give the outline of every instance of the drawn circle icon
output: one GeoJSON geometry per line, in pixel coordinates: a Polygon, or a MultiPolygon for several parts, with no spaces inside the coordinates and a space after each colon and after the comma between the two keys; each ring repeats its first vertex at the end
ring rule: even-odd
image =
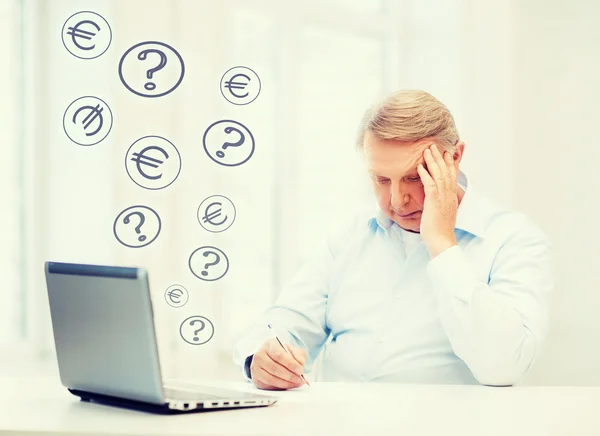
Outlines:
{"type": "Polygon", "coordinates": [[[126,154],[125,161],[125,167],[130,178],[138,185],[146,189],[155,190],[162,189],[172,184],[177,178],[181,170],[181,157],[176,147],[168,140],[159,136],[147,136],[139,139],[131,145],[126,154]]]}
{"type": "Polygon", "coordinates": [[[107,21],[99,14],[89,11],[82,11],[72,15],[68,18],[63,26],[61,33],[62,42],[66,49],[74,56],[81,59],[93,59],[102,55],[110,46],[112,39],[112,31],[107,21]]]}
{"type": "Polygon", "coordinates": [[[113,232],[117,240],[122,244],[131,248],[140,248],[150,244],[159,236],[161,229],[161,221],[159,215],[152,209],[146,206],[140,205],[136,205],[123,210],[116,218],[113,225],[113,232]]]}
{"type": "Polygon", "coordinates": [[[242,66],[238,66],[232,68],[225,72],[221,79],[220,87],[222,95],[231,103],[237,105],[246,105],[254,101],[260,93],[261,89],[261,82],[259,76],[250,68],[242,66]]]}
{"type": "Polygon", "coordinates": [[[220,195],[214,195],[205,199],[200,205],[197,212],[197,217],[199,222],[203,228],[210,232],[216,233],[225,231],[232,225],[235,220],[236,214],[236,209],[233,203],[227,197],[220,195]]]}
{"type": "Polygon", "coordinates": [[[175,90],[182,82],[185,71],[185,66],[181,55],[170,45],[156,41],[145,41],[137,44],[127,50],[121,58],[118,68],[120,80],[127,89],[138,96],[153,98],[164,96],[175,90]]]}
{"type": "Polygon", "coordinates": [[[201,345],[210,341],[214,335],[214,326],[208,318],[201,316],[191,316],[183,321],[180,327],[180,335],[184,341],[192,345],[201,345]]]}
{"type": "Polygon", "coordinates": [[[89,146],[97,144],[107,137],[112,128],[113,118],[112,113],[109,107],[104,101],[99,98],[91,96],[85,96],[77,99],[68,106],[63,116],[63,127],[66,134],[74,143],[84,146],[89,146]]]}
{"type": "Polygon", "coordinates": [[[251,132],[242,124],[236,121],[230,120],[221,120],[210,125],[205,132],[203,138],[204,149],[211,160],[221,165],[228,166],[238,166],[243,164],[251,158],[255,149],[255,141],[251,132]]]}
{"type": "Polygon", "coordinates": [[[229,266],[229,261],[225,253],[216,247],[208,246],[204,246],[195,250],[190,256],[188,264],[191,271],[197,278],[206,281],[215,281],[220,279],[228,272],[229,266]]]}
{"type": "Polygon", "coordinates": [[[188,291],[183,287],[179,285],[171,285],[165,292],[165,299],[168,304],[173,307],[177,308],[182,307],[188,302],[189,296],[188,291]]]}

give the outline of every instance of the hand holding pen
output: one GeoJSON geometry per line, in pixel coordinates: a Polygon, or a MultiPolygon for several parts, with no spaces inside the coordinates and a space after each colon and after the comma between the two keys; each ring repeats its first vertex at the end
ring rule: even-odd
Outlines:
{"type": "MultiPolygon", "coordinates": [[[[259,389],[274,390],[283,390],[297,388],[305,384],[310,385],[303,375],[303,368],[306,358],[306,353],[303,349],[290,346],[286,347],[275,333],[274,337],[266,341],[263,345],[253,356],[250,368],[250,374],[253,382],[259,389]]],[[[273,331],[272,325],[268,327],[273,331]]]]}
{"type": "MultiPolygon", "coordinates": [[[[273,329],[273,328],[270,323],[268,326],[271,331],[272,331],[275,336],[275,338],[281,347],[282,348],[286,351],[286,353],[294,358],[295,358],[294,354],[286,347],[283,344],[273,329]]],[[[305,378],[303,374],[300,374],[301,377],[308,386],[311,386],[305,378]]],[[[302,357],[302,366],[304,365],[305,357],[305,353],[302,357]]],[[[304,352],[304,350],[303,350],[298,349],[302,352],[304,352]]]]}

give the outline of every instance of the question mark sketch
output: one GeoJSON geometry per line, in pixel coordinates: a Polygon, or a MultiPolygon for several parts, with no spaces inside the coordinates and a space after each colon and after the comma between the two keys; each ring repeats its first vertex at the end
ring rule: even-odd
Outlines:
{"type": "MultiPolygon", "coordinates": [[[[237,132],[240,136],[240,139],[236,142],[226,142],[222,145],[221,149],[226,150],[228,146],[229,147],[238,147],[242,145],[245,141],[245,137],[244,133],[240,130],[234,127],[230,126],[229,126],[224,129],[225,133],[229,134],[233,131],[237,132]]],[[[216,152],[216,154],[219,158],[223,158],[225,157],[225,153],[220,150],[216,152]]]]}
{"type": "Polygon", "coordinates": [[[205,131],[202,140],[204,149],[209,158],[214,162],[220,165],[233,167],[241,165],[248,161],[254,153],[255,149],[255,140],[251,131],[244,125],[237,121],[229,119],[224,119],[212,123],[205,131]],[[234,140],[230,142],[225,142],[228,138],[224,138],[224,133],[229,135],[234,132],[238,133],[239,137],[233,136],[234,140]],[[235,152],[224,153],[228,147],[237,147],[235,152]]]}
{"type": "Polygon", "coordinates": [[[215,331],[213,323],[206,317],[198,315],[194,315],[185,319],[180,325],[179,332],[182,339],[189,344],[194,345],[201,345],[207,343],[213,338],[215,331]],[[202,324],[199,329],[194,326],[198,323],[202,324]],[[192,338],[192,331],[194,336],[192,338]]]}
{"type": "Polygon", "coordinates": [[[131,92],[139,96],[147,98],[159,98],[172,92],[180,86],[185,74],[185,66],[182,56],[174,47],[159,41],[143,41],[132,46],[123,53],[118,64],[118,72],[121,83],[131,92]],[[160,70],[160,80],[155,83],[153,81],[160,70]]]}
{"type": "Polygon", "coordinates": [[[194,250],[189,256],[188,265],[193,275],[199,279],[206,281],[215,281],[220,279],[226,275],[229,270],[229,260],[225,252],[218,248],[217,247],[205,245],[194,250]],[[212,256],[208,260],[208,256],[212,256]]]}
{"type": "Polygon", "coordinates": [[[126,208],[119,213],[115,219],[113,225],[113,233],[118,242],[127,247],[132,248],[139,248],[147,246],[154,242],[158,237],[161,231],[162,225],[160,217],[156,211],[150,207],[138,204],[126,208]],[[135,225],[135,232],[131,230],[135,225]],[[136,214],[138,218],[133,218],[136,214]]]}
{"type": "Polygon", "coordinates": [[[192,325],[192,326],[197,323],[201,323],[202,325],[202,327],[200,329],[194,330],[194,336],[193,341],[199,341],[198,333],[205,329],[205,325],[204,321],[197,319],[195,319],[190,322],[190,325],[192,325]]]}
{"type": "MultiPolygon", "coordinates": [[[[124,217],[123,221],[125,224],[129,224],[131,220],[130,221],[130,217],[134,215],[138,215],[140,219],[139,223],[135,228],[136,233],[139,234],[141,233],[141,228],[145,221],[145,217],[144,214],[138,211],[135,211],[128,214],[124,217]]],[[[142,242],[146,240],[146,236],[141,234],[138,238],[139,241],[142,242]]]]}
{"type": "MultiPolygon", "coordinates": [[[[160,61],[158,65],[153,68],[147,70],[146,77],[150,80],[152,79],[154,74],[165,67],[167,63],[167,58],[166,54],[162,51],[157,49],[146,49],[141,51],[138,55],[138,59],[143,61],[146,60],[149,53],[155,53],[160,55],[160,61]]],[[[149,91],[156,89],[156,84],[151,82],[147,82],[144,86],[145,89],[149,91]]]]}
{"type": "Polygon", "coordinates": [[[204,257],[208,257],[211,253],[212,254],[216,256],[216,260],[210,263],[205,263],[204,268],[205,270],[201,272],[201,275],[205,276],[209,275],[207,270],[210,266],[217,265],[220,261],[220,256],[216,252],[210,251],[205,251],[203,254],[204,257]]]}

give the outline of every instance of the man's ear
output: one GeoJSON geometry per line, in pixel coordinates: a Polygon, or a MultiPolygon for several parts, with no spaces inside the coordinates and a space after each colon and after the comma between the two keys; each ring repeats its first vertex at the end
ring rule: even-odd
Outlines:
{"type": "Polygon", "coordinates": [[[460,141],[454,147],[453,162],[454,160],[455,164],[459,164],[461,161],[464,154],[465,144],[464,142],[460,141]]]}

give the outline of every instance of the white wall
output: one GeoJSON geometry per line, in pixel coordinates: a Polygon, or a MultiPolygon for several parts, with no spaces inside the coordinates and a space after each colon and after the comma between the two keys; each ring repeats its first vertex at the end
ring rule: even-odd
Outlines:
{"type": "Polygon", "coordinates": [[[530,0],[516,3],[518,31],[516,35],[514,106],[515,134],[513,172],[515,184],[514,197],[518,207],[526,212],[548,232],[554,243],[556,286],[551,308],[552,322],[547,346],[531,378],[531,382],[582,385],[600,385],[600,317],[600,288],[597,274],[600,261],[600,235],[598,225],[600,182],[599,178],[600,144],[598,137],[600,89],[600,59],[598,55],[600,3],[593,1],[552,1],[530,0]]]}

